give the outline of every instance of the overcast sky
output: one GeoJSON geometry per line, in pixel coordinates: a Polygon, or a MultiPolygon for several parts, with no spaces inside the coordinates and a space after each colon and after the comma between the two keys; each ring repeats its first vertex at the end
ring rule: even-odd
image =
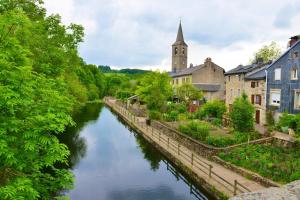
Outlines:
{"type": "Polygon", "coordinates": [[[255,51],[265,44],[270,44],[272,40],[276,42],[285,50],[290,36],[300,34],[300,0],[253,0],[249,1],[241,0],[116,0],[45,0],[45,5],[48,10],[48,14],[57,13],[61,15],[63,23],[68,24],[72,22],[82,24],[85,29],[85,40],[80,47],[80,54],[87,63],[99,65],[109,65],[115,68],[126,68],[157,69],[169,71],[171,67],[171,45],[175,41],[180,18],[181,16],[184,35],[186,42],[189,46],[188,63],[202,64],[206,57],[211,57],[214,62],[227,70],[235,67],[240,64],[247,64],[255,51]]]}

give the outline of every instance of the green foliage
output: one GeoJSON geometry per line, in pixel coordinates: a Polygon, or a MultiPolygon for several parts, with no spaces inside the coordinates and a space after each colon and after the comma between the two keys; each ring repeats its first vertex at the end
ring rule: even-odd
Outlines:
{"type": "Polygon", "coordinates": [[[180,125],[179,127],[179,131],[192,137],[196,139],[201,141],[205,141],[209,134],[210,128],[208,124],[201,122],[197,122],[193,121],[191,122],[190,122],[186,125],[180,125]]]}
{"type": "Polygon", "coordinates": [[[281,54],[281,49],[277,44],[276,42],[273,42],[269,45],[265,45],[255,53],[254,52],[254,56],[251,60],[251,63],[257,63],[258,59],[263,59],[263,62],[268,62],[268,61],[277,59],[281,54]]]}
{"type": "Polygon", "coordinates": [[[165,113],[163,114],[164,120],[169,121],[178,121],[179,115],[180,114],[176,111],[172,111],[169,113],[165,113]]]}
{"type": "Polygon", "coordinates": [[[288,130],[286,129],[290,128],[294,130],[299,136],[300,134],[300,114],[295,115],[291,114],[289,114],[285,112],[280,116],[278,124],[276,126],[277,130],[285,132],[288,132],[288,130]]]}
{"type": "Polygon", "coordinates": [[[66,126],[74,125],[71,114],[80,103],[100,98],[104,93],[105,78],[95,66],[85,64],[78,55],[78,44],[83,41],[83,26],[73,24],[66,26],[61,23],[60,16],[56,15],[46,16],[46,11],[42,6],[42,0],[2,0],[0,4],[0,127],[0,199],[52,199],[58,197],[61,191],[73,188],[73,176],[71,172],[57,167],[62,164],[66,164],[69,156],[69,151],[65,145],[59,142],[57,135],[63,133],[66,126]]]}
{"type": "Polygon", "coordinates": [[[187,104],[194,100],[198,100],[202,98],[203,96],[202,92],[197,89],[194,85],[190,84],[184,84],[178,87],[176,92],[178,97],[181,102],[185,102],[187,104]]]}
{"type": "Polygon", "coordinates": [[[270,110],[267,110],[266,113],[266,121],[268,126],[271,127],[275,125],[274,112],[271,108],[270,110]]]}
{"type": "Polygon", "coordinates": [[[256,172],[263,176],[271,179],[278,182],[285,183],[300,179],[300,167],[299,169],[300,161],[300,150],[297,148],[293,149],[277,147],[269,145],[248,145],[242,148],[238,148],[226,153],[220,153],[219,156],[223,159],[234,164],[248,169],[256,172]]]}
{"type": "Polygon", "coordinates": [[[154,110],[150,110],[149,113],[149,118],[155,120],[160,120],[162,118],[162,114],[158,111],[154,110]]]}
{"type": "Polygon", "coordinates": [[[108,66],[98,66],[98,68],[99,68],[101,72],[106,73],[113,73],[128,74],[134,74],[132,75],[141,74],[145,74],[150,72],[150,71],[138,69],[128,69],[114,70],[112,69],[108,66]]]}
{"type": "Polygon", "coordinates": [[[222,126],[222,119],[216,118],[214,118],[211,122],[213,125],[221,127],[219,126],[222,126]]]}
{"type": "Polygon", "coordinates": [[[250,140],[254,140],[259,138],[258,134],[257,134],[254,132],[252,132],[248,134],[238,132],[234,132],[233,137],[211,136],[213,135],[208,136],[206,140],[206,143],[213,146],[218,147],[224,147],[231,146],[231,145],[244,143],[248,141],[248,139],[250,140]],[[248,137],[249,135],[249,139],[248,137]]]}
{"type": "Polygon", "coordinates": [[[181,113],[185,113],[187,112],[187,108],[186,105],[180,103],[176,103],[168,102],[167,105],[167,112],[176,111],[178,111],[176,112],[183,114],[181,113]]]}
{"type": "Polygon", "coordinates": [[[254,108],[252,104],[248,101],[247,95],[243,94],[241,98],[237,98],[234,102],[232,107],[232,111],[229,114],[231,120],[236,131],[245,132],[249,132],[253,130],[254,122],[254,117],[253,119],[255,109],[254,108]]]}
{"type": "Polygon", "coordinates": [[[145,75],[141,81],[141,85],[138,88],[136,92],[139,96],[140,99],[147,104],[148,109],[161,111],[167,104],[167,100],[172,96],[172,89],[170,83],[170,78],[168,74],[166,73],[152,72],[154,73],[149,73],[145,75]]]}
{"type": "Polygon", "coordinates": [[[204,104],[198,112],[199,112],[199,115],[201,118],[206,117],[222,119],[223,115],[226,111],[227,110],[226,107],[225,103],[219,100],[214,100],[209,102],[208,102],[204,104]]]}

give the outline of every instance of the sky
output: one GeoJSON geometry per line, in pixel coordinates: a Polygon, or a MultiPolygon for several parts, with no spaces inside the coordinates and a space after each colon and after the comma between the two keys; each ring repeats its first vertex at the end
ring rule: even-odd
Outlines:
{"type": "Polygon", "coordinates": [[[171,71],[171,45],[175,42],[180,18],[182,23],[185,40],[188,45],[188,63],[202,64],[207,57],[212,57],[212,61],[222,67],[227,71],[241,64],[248,64],[255,51],[264,45],[275,41],[284,51],[291,36],[300,34],[300,7],[300,0],[253,0],[249,1],[241,0],[113,0],[44,0],[48,15],[53,14],[61,15],[63,24],[77,23],[85,27],[85,38],[79,49],[80,55],[88,64],[103,65],[108,65],[114,68],[134,68],[171,71]]]}

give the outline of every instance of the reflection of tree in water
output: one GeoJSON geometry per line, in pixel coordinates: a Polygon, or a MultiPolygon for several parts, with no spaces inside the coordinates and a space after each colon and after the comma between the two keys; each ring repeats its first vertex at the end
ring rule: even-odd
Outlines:
{"type": "Polygon", "coordinates": [[[84,138],[80,136],[81,129],[87,124],[85,123],[90,123],[98,119],[98,118],[103,107],[103,105],[101,104],[96,103],[94,104],[88,104],[78,111],[73,115],[73,118],[76,123],[76,125],[72,127],[67,127],[65,133],[60,135],[59,138],[61,142],[67,145],[70,151],[69,162],[69,168],[73,168],[79,163],[80,159],[84,157],[86,153],[87,145],[86,147],[86,142],[84,138]]]}
{"type": "Polygon", "coordinates": [[[151,168],[154,172],[155,171],[158,169],[159,169],[159,164],[163,157],[159,151],[152,145],[147,141],[140,135],[139,134],[135,134],[136,141],[142,151],[144,155],[144,159],[145,159],[150,162],[151,168]]]}
{"type": "Polygon", "coordinates": [[[121,123],[134,134],[136,141],[144,155],[144,159],[148,161],[149,161],[150,165],[152,170],[155,171],[158,169],[159,169],[159,164],[162,159],[163,161],[163,157],[161,153],[152,145],[140,135],[135,132],[124,120],[124,119],[113,112],[111,113],[116,116],[118,121],[121,123]]]}

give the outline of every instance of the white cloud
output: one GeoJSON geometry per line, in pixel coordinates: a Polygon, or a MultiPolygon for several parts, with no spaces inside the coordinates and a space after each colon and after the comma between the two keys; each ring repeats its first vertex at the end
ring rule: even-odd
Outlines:
{"type": "Polygon", "coordinates": [[[80,50],[82,56],[88,63],[108,65],[122,67],[137,67],[145,69],[152,69],[169,70],[171,63],[171,46],[176,37],[179,18],[181,16],[183,20],[183,26],[185,38],[189,46],[189,63],[201,64],[206,57],[211,57],[214,62],[228,70],[240,64],[246,64],[255,51],[264,44],[274,41],[285,47],[290,36],[298,34],[300,16],[297,11],[300,6],[297,0],[269,0],[251,1],[233,0],[229,1],[219,0],[208,1],[204,0],[113,0],[45,0],[45,5],[49,13],[59,13],[62,17],[62,22],[68,24],[72,22],[82,24],[86,30],[85,42],[81,45],[80,50]],[[289,9],[293,12],[288,13],[289,9]]]}

